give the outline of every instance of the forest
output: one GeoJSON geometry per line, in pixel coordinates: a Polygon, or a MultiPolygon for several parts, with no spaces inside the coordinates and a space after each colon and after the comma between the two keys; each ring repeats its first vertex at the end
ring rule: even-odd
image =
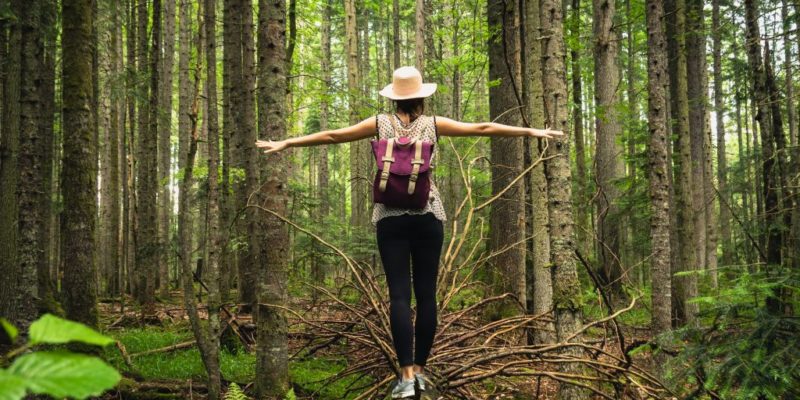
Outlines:
{"type": "Polygon", "coordinates": [[[256,145],[345,127],[394,109],[394,104],[378,94],[400,66],[414,66],[439,89],[425,102],[425,115],[564,131],[556,137],[440,137],[434,176],[447,217],[436,288],[438,327],[425,373],[433,384],[418,399],[800,399],[800,156],[796,69],[800,67],[800,0],[0,0],[0,399],[45,398],[156,399],[388,399],[400,369],[393,345],[389,295],[371,221],[376,164],[368,140],[297,148],[265,155],[256,145]]]}

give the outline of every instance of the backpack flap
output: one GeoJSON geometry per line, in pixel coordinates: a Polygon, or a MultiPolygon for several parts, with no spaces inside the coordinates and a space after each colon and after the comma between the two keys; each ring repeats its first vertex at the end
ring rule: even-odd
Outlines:
{"type": "MultiPolygon", "coordinates": [[[[390,169],[389,172],[396,175],[411,175],[414,169],[414,164],[412,162],[415,158],[415,144],[418,140],[412,140],[408,145],[401,145],[394,140],[392,146],[392,151],[389,157],[394,159],[389,164],[390,169]]],[[[383,171],[386,164],[383,158],[386,156],[388,144],[391,139],[372,140],[371,143],[378,170],[383,171]]],[[[434,144],[426,141],[419,141],[421,144],[421,157],[422,162],[415,165],[419,165],[417,173],[422,173],[428,171],[431,165],[431,158],[434,144]]]]}

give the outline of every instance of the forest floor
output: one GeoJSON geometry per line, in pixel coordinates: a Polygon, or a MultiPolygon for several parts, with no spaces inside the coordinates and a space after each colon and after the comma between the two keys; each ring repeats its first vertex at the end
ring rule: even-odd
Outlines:
{"type": "MultiPolygon", "coordinates": [[[[140,324],[138,309],[132,299],[125,299],[124,309],[118,299],[101,303],[101,329],[119,341],[120,346],[107,349],[105,356],[110,363],[120,370],[125,378],[117,390],[107,395],[106,399],[186,399],[205,398],[206,374],[197,347],[194,343],[188,317],[183,306],[181,291],[174,291],[167,297],[161,297],[157,311],[157,319],[146,325],[140,324]]],[[[289,336],[289,371],[295,398],[327,400],[353,398],[358,394],[348,393],[349,385],[364,383],[346,379],[327,384],[326,379],[345,369],[349,362],[338,353],[319,351],[311,357],[302,357],[309,333],[291,329],[289,336]]],[[[479,385],[478,391],[484,399],[554,399],[557,386],[552,380],[527,377],[503,377],[486,380],[479,385]]],[[[229,388],[234,382],[247,393],[251,393],[255,369],[255,354],[246,350],[240,341],[222,346],[220,360],[224,386],[229,388]]],[[[628,341],[647,340],[649,316],[645,305],[629,312],[621,322],[628,341]]],[[[584,311],[588,318],[600,317],[600,307],[588,305],[584,311]]],[[[308,308],[307,300],[293,300],[293,309],[308,308]]],[[[246,328],[252,328],[252,323],[246,318],[238,322],[246,328]]],[[[206,316],[201,307],[201,319],[206,316]]],[[[444,399],[455,398],[444,395],[444,399]]]]}

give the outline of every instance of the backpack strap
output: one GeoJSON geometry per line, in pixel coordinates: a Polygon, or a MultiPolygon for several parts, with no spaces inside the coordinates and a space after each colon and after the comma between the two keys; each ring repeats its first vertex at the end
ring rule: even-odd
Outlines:
{"type": "Polygon", "coordinates": [[[379,188],[381,192],[385,192],[390,171],[391,163],[396,160],[392,157],[394,143],[395,139],[390,137],[387,142],[386,151],[382,159],[383,163],[383,169],[381,173],[379,188]]]}
{"type": "Polygon", "coordinates": [[[376,140],[378,140],[380,139],[379,122],[378,116],[376,113],[375,120],[375,127],[376,129],[375,134],[376,140]]]}
{"type": "Polygon", "coordinates": [[[415,153],[414,158],[411,162],[413,166],[411,175],[410,175],[409,179],[408,194],[410,195],[414,193],[417,179],[418,177],[420,166],[424,163],[424,159],[422,159],[422,143],[420,140],[416,140],[414,146],[415,144],[415,153]]]}

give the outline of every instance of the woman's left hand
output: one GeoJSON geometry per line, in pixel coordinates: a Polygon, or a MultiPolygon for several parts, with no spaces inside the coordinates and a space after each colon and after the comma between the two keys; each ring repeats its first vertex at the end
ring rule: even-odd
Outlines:
{"type": "Polygon", "coordinates": [[[556,136],[561,136],[565,134],[561,131],[551,129],[547,127],[544,129],[530,128],[531,136],[536,137],[549,138],[553,138],[556,136]]]}

